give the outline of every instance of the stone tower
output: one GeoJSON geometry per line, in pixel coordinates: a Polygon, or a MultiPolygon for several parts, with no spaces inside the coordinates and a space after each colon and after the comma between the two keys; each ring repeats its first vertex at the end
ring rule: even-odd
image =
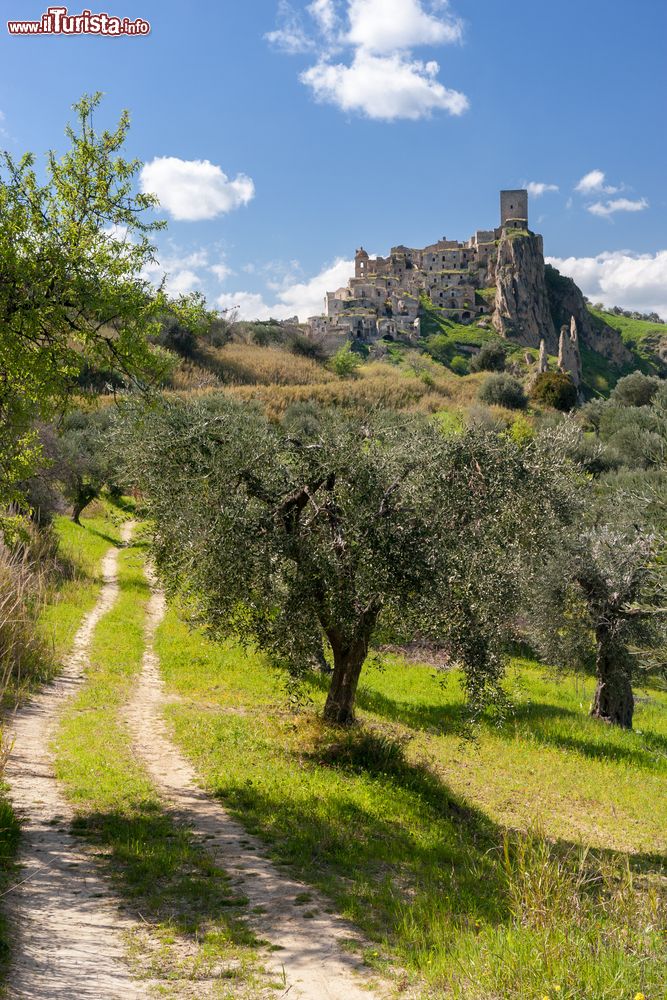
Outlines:
{"type": "Polygon", "coordinates": [[[518,190],[504,190],[500,192],[501,227],[506,225],[510,221],[519,221],[524,224],[524,228],[528,228],[528,191],[524,189],[518,190]]]}
{"type": "Polygon", "coordinates": [[[368,269],[369,254],[361,247],[356,251],[355,258],[355,278],[362,278],[366,277],[368,269]]]}

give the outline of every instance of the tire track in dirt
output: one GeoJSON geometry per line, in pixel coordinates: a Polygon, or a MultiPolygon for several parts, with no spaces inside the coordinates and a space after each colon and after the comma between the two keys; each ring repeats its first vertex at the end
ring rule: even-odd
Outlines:
{"type": "Polygon", "coordinates": [[[343,940],[360,940],[358,931],[338,917],[325,911],[330,905],[310,887],[283,874],[265,856],[263,846],[199,787],[199,779],[194,769],[170,740],[161,710],[166,701],[159,671],[159,662],[153,648],[155,632],[165,612],[165,598],[149,574],[152,592],[147,611],[146,642],[142,673],[134,695],[128,706],[126,716],[136,749],[156,786],[163,795],[178,821],[190,827],[229,875],[237,891],[249,899],[249,909],[260,907],[266,912],[251,915],[252,928],[275,949],[262,956],[264,966],[285,983],[285,996],[295,1000],[369,1000],[370,990],[377,986],[359,958],[342,950],[343,940]],[[308,906],[294,905],[297,898],[306,892],[310,898],[308,906]]]}
{"type": "MultiPolygon", "coordinates": [[[[120,912],[111,889],[99,873],[94,859],[68,830],[73,811],[58,786],[49,745],[65,702],[76,694],[85,679],[91,641],[97,624],[113,605],[118,594],[117,573],[118,550],[114,547],[105,555],[102,566],[103,586],[96,605],[84,620],[75,637],[73,648],[58,678],[16,713],[5,735],[11,750],[5,771],[11,803],[23,826],[18,859],[20,866],[15,888],[5,896],[5,908],[13,928],[14,952],[8,978],[8,997],[36,1000],[131,1000],[148,996],[145,990],[132,978],[124,958],[123,934],[136,925],[120,912]]],[[[132,523],[123,525],[122,538],[125,543],[131,537],[132,523]]]]}

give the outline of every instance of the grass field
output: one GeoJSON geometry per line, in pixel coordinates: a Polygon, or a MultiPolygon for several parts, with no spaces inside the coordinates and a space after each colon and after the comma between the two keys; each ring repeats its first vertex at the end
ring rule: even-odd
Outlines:
{"type": "MultiPolygon", "coordinates": [[[[327,727],[319,716],[326,681],[317,673],[306,680],[299,711],[290,708],[280,676],[257,654],[215,644],[187,628],[172,609],[157,633],[157,648],[168,689],[177,697],[165,711],[176,740],[192,759],[212,794],[266,843],[273,860],[327,894],[335,907],[359,926],[371,943],[363,958],[378,970],[391,970],[397,996],[462,1000],[622,1000],[663,998],[667,971],[664,955],[667,824],[667,694],[650,687],[639,691],[634,733],[609,728],[587,717],[593,679],[581,675],[560,677],[528,660],[513,660],[505,683],[514,709],[503,722],[485,721],[472,741],[461,738],[464,709],[458,677],[384,653],[365,668],[358,698],[360,726],[347,731],[327,727]]],[[[165,809],[131,748],[121,715],[141,665],[147,586],[143,575],[144,545],[140,541],[119,553],[119,600],[96,628],[87,681],[64,714],[55,742],[58,775],[76,811],[76,831],[91,844],[125,902],[144,918],[145,928],[130,944],[138,973],[158,980],[161,995],[178,997],[215,973],[221,997],[250,1000],[266,984],[257,957],[257,943],[244,924],[245,902],[232,893],[227,876],[165,809]]],[[[120,513],[103,504],[79,528],[62,519],[57,524],[63,552],[79,569],[42,613],[42,626],[61,658],[99,591],[99,562],[110,544],[119,544],[120,513]]],[[[6,876],[16,844],[17,825],[9,810],[0,804],[0,844],[6,876]]]]}
{"type": "Polygon", "coordinates": [[[212,793],[268,844],[273,858],[323,890],[375,942],[366,957],[372,964],[395,959],[407,970],[402,986],[420,997],[625,1000],[642,991],[649,1000],[661,998],[667,970],[660,935],[665,926],[663,852],[666,846],[667,697],[653,689],[640,693],[634,734],[614,731],[587,718],[591,679],[566,677],[560,681],[530,661],[514,661],[507,684],[517,707],[504,725],[484,724],[474,744],[461,740],[462,701],[457,679],[389,657],[364,672],[359,700],[362,725],[349,733],[325,727],[315,711],[323,702],[323,680],[311,677],[301,713],[289,712],[279,679],[258,656],[220,647],[187,630],[172,611],[159,631],[158,648],[168,686],[181,699],[167,710],[177,740],[194,761],[212,793]]]}

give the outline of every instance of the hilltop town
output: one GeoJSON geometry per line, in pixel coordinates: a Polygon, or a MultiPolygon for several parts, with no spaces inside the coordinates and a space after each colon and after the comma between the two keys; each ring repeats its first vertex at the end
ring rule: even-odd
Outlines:
{"type": "Polygon", "coordinates": [[[545,266],[542,236],[529,230],[528,191],[524,189],[500,190],[500,222],[497,228],[478,230],[465,242],[444,238],[421,249],[399,245],[392,248],[388,257],[371,257],[362,246],[355,254],[355,273],[346,286],[326,293],[324,314],[308,318],[307,330],[313,338],[330,343],[353,341],[371,343],[380,339],[420,339],[425,308],[439,319],[465,325],[475,324],[520,345],[540,349],[542,367],[548,354],[558,355],[560,366],[578,383],[581,376],[580,343],[621,365],[630,359],[617,332],[604,324],[593,325],[583,295],[572,280],[545,266]]]}
{"type": "Polygon", "coordinates": [[[314,333],[336,335],[367,340],[396,335],[418,336],[420,331],[420,302],[425,295],[446,318],[466,323],[493,312],[493,302],[482,292],[495,284],[494,269],[501,238],[528,232],[528,193],[525,189],[500,192],[500,227],[477,231],[465,242],[444,238],[419,250],[401,245],[392,248],[388,257],[371,258],[363,247],[357,250],[355,257],[355,275],[345,287],[326,293],[325,316],[310,317],[308,321],[314,333]]]}

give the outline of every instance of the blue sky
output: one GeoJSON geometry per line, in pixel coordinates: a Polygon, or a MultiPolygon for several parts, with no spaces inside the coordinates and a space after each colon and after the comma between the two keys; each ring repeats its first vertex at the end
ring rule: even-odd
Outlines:
{"type": "MultiPolygon", "coordinates": [[[[142,183],[158,191],[170,230],[160,236],[159,258],[174,291],[200,289],[221,308],[239,305],[243,316],[310,314],[326,290],[344,282],[356,246],[383,254],[397,242],[420,247],[443,236],[460,239],[498,222],[498,189],[531,183],[556,187],[531,198],[531,227],[545,235],[545,254],[558,260],[593,299],[667,313],[667,70],[664,57],[667,11],[665,0],[563,0],[549,5],[529,0],[265,0],[175,3],[147,0],[90,0],[89,9],[151,21],[150,35],[132,38],[79,36],[12,37],[3,23],[0,38],[0,140],[11,151],[63,149],[63,128],[73,101],[84,91],[103,90],[109,124],[124,106],[132,113],[131,152],[147,164],[142,183]]],[[[38,20],[48,4],[4,0],[5,18],[38,20]]]]}

